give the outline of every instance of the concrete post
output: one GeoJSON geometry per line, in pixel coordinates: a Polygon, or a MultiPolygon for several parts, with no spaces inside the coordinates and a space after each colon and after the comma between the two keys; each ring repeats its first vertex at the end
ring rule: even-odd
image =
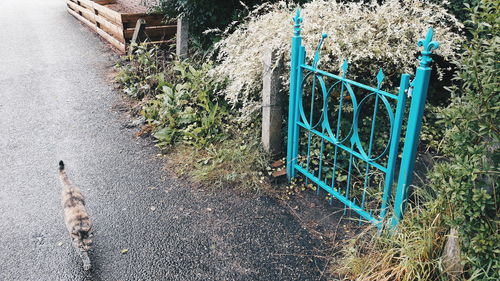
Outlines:
{"type": "Polygon", "coordinates": [[[262,116],[262,143],[265,150],[266,151],[274,155],[280,154],[283,150],[284,147],[282,134],[283,110],[283,99],[280,94],[281,83],[280,74],[282,71],[282,61],[277,56],[275,51],[269,49],[265,51],[263,59],[263,69],[262,116]]]}
{"type": "Polygon", "coordinates": [[[189,27],[187,19],[183,18],[179,18],[177,21],[176,47],[176,54],[179,59],[183,59],[187,58],[188,54],[188,49],[189,31],[189,27]]]}

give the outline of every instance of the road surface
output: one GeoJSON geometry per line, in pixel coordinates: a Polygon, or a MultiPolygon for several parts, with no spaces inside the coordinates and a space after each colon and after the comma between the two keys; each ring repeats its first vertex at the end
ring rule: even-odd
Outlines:
{"type": "Polygon", "coordinates": [[[67,13],[63,0],[1,0],[0,6],[0,280],[272,280],[318,280],[317,262],[310,257],[315,242],[290,214],[268,197],[246,198],[227,193],[212,194],[191,188],[187,183],[171,177],[162,170],[162,163],[150,141],[135,138],[132,129],[125,128],[123,115],[113,110],[122,99],[109,82],[108,73],[117,58],[98,37],[67,13]],[[87,197],[87,205],[95,226],[94,249],[91,253],[93,268],[90,272],[82,271],[81,264],[71,247],[63,222],[59,198],[61,189],[57,176],[57,164],[60,159],[65,161],[69,175],[87,197]]]}

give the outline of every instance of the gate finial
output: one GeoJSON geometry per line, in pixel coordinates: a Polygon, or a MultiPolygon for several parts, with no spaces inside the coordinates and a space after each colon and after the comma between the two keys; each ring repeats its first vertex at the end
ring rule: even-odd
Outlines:
{"type": "Polygon", "coordinates": [[[343,77],[345,78],[347,74],[348,68],[348,60],[346,59],[344,59],[344,61],[342,65],[342,71],[343,69],[342,76],[343,77]]]}
{"type": "Polygon", "coordinates": [[[323,33],[319,43],[316,49],[314,58],[313,63],[313,67],[316,68],[319,60],[320,52],[322,46],[325,39],[327,38],[327,34],[325,33],[323,33]]]}
{"type": "Polygon", "coordinates": [[[420,61],[420,66],[424,67],[428,67],[431,62],[432,62],[432,58],[429,56],[431,55],[433,50],[435,50],[439,47],[439,43],[435,41],[432,41],[433,37],[433,29],[430,27],[428,30],[427,34],[425,39],[420,39],[417,44],[419,46],[423,47],[423,51],[421,52],[422,56],[419,57],[420,61]]]}
{"type": "Polygon", "coordinates": [[[380,89],[381,89],[381,85],[385,77],[383,71],[381,67],[376,77],[377,79],[377,88],[380,89]]]}
{"type": "Polygon", "coordinates": [[[297,8],[296,10],[296,14],[294,18],[294,35],[296,36],[300,36],[301,27],[302,19],[300,16],[300,8],[297,8]]]}

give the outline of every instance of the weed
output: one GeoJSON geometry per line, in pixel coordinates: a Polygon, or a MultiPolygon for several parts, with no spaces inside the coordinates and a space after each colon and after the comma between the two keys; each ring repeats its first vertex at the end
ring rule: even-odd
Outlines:
{"type": "Polygon", "coordinates": [[[332,270],[334,275],[339,275],[346,279],[367,280],[399,280],[403,281],[418,280],[446,280],[446,276],[441,273],[441,250],[444,246],[447,229],[443,224],[441,215],[434,205],[440,202],[432,199],[430,194],[426,191],[418,189],[416,196],[421,203],[414,205],[408,209],[404,219],[400,224],[397,231],[378,234],[377,229],[372,226],[367,227],[361,234],[350,240],[347,247],[343,251],[344,257],[340,263],[338,270],[332,270]]]}
{"type": "Polygon", "coordinates": [[[131,54],[123,57],[117,64],[118,73],[116,77],[117,82],[121,85],[125,93],[130,96],[136,98],[141,99],[147,96],[151,96],[155,94],[160,77],[167,67],[167,63],[172,57],[168,51],[162,51],[159,47],[142,44],[141,45],[133,46],[136,49],[131,54]]]}
{"type": "Polygon", "coordinates": [[[177,172],[187,175],[195,181],[206,187],[215,188],[225,188],[229,187],[244,190],[262,191],[269,187],[269,182],[264,173],[266,165],[269,163],[267,155],[262,150],[258,138],[253,138],[235,137],[222,142],[214,143],[210,144],[206,147],[193,149],[193,147],[185,145],[179,146],[173,149],[169,157],[177,172]]]}
{"type": "Polygon", "coordinates": [[[181,142],[200,148],[210,143],[221,141],[228,137],[224,130],[224,126],[227,122],[228,114],[224,101],[217,96],[217,89],[219,84],[208,78],[206,74],[212,66],[208,63],[198,65],[187,62],[174,61],[171,76],[175,77],[173,82],[165,80],[165,74],[158,75],[157,91],[160,93],[147,102],[141,113],[146,119],[149,124],[156,127],[153,135],[160,147],[166,147],[181,142]]]}

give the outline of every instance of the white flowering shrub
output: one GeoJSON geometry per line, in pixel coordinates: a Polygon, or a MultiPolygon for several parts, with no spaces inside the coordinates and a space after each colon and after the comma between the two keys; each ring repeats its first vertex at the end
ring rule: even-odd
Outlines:
{"type": "MultiPolygon", "coordinates": [[[[344,59],[349,59],[349,78],[374,83],[376,72],[382,67],[386,76],[385,87],[394,86],[402,73],[413,73],[418,63],[417,54],[421,48],[416,45],[419,38],[425,37],[428,28],[433,27],[435,40],[439,42],[440,46],[436,53],[449,61],[454,59],[463,37],[457,33],[463,26],[441,6],[417,0],[388,0],[381,6],[374,1],[368,4],[354,3],[337,3],[337,1],[317,0],[304,5],[301,9],[303,43],[306,48],[308,60],[313,58],[314,52],[323,32],[329,36],[324,43],[319,68],[337,74],[344,59]]],[[[228,85],[224,93],[229,103],[236,107],[241,108],[242,118],[249,122],[250,115],[260,108],[262,81],[262,57],[267,48],[276,50],[284,59],[286,71],[283,75],[284,85],[288,86],[291,43],[293,32],[293,18],[296,8],[281,2],[273,5],[265,4],[257,8],[240,27],[217,44],[219,65],[210,73],[220,79],[228,79],[228,85]]]]}

